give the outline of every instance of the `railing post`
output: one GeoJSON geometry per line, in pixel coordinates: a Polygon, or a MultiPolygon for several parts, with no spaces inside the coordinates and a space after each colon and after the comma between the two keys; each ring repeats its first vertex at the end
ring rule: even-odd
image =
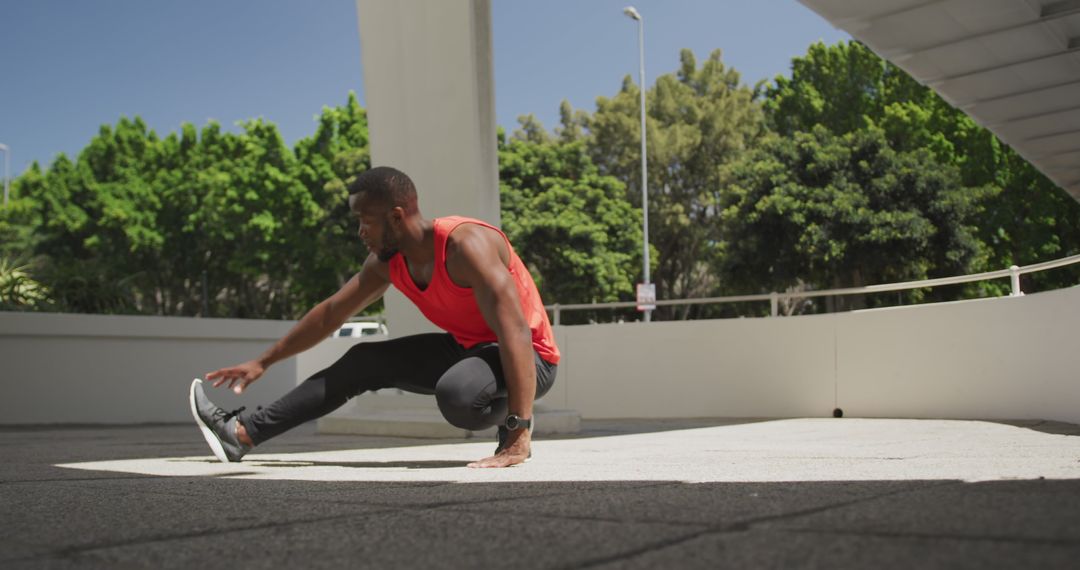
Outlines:
{"type": "Polygon", "coordinates": [[[1021,289],[1020,280],[1020,268],[1016,265],[1012,265],[1009,269],[1011,273],[1011,282],[1012,292],[1010,296],[1016,297],[1025,295],[1021,289]]]}
{"type": "Polygon", "coordinates": [[[778,316],[778,295],[775,291],[770,293],[771,316],[774,317],[778,316]]]}
{"type": "Polygon", "coordinates": [[[560,306],[557,302],[553,307],[553,326],[560,326],[560,312],[561,314],[560,306]]]}

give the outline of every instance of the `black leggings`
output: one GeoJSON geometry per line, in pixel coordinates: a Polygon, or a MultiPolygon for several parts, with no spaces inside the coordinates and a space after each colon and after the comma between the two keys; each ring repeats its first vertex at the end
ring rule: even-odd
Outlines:
{"type": "MultiPolygon", "coordinates": [[[[433,333],[412,336],[381,342],[364,342],[356,345],[331,366],[313,375],[274,403],[253,413],[242,413],[239,418],[254,443],[259,444],[305,422],[321,417],[340,407],[350,398],[366,391],[391,388],[422,394],[435,394],[442,415],[454,426],[469,430],[485,429],[502,422],[507,413],[507,393],[497,343],[483,343],[466,350],[448,334],[433,333]]],[[[536,398],[543,397],[553,384],[557,368],[534,352],[536,371],[536,398]]]]}

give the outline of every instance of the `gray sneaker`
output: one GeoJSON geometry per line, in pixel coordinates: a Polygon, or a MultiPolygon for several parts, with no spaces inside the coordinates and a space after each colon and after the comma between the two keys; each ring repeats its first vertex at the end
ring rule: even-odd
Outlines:
{"type": "Polygon", "coordinates": [[[229,413],[210,402],[204,392],[202,379],[195,378],[192,382],[189,393],[189,401],[192,414],[204,437],[215,456],[223,463],[238,462],[252,448],[239,441],[236,435],[236,416],[245,409],[244,406],[229,413]]]}

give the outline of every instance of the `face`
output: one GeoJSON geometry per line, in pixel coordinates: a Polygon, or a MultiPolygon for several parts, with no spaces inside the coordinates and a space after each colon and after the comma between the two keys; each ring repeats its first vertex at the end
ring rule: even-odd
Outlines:
{"type": "Polygon", "coordinates": [[[396,216],[395,209],[389,209],[384,206],[362,198],[352,194],[349,198],[350,210],[359,223],[358,234],[369,250],[377,256],[380,261],[387,262],[397,254],[400,245],[397,231],[401,216],[396,216]]]}

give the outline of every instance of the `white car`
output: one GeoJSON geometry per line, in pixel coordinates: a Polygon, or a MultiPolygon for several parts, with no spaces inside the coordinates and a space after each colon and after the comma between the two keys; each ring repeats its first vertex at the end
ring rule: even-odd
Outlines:
{"type": "Polygon", "coordinates": [[[334,333],[333,337],[340,337],[355,338],[380,335],[383,336],[388,336],[388,330],[385,324],[380,322],[348,322],[343,325],[334,333]]]}

